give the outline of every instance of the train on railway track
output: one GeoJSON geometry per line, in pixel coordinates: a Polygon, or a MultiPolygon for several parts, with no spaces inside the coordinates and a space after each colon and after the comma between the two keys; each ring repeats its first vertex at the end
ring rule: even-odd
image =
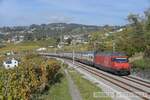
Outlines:
{"type": "Polygon", "coordinates": [[[59,57],[74,60],[91,66],[101,70],[109,72],[114,74],[117,75],[123,76],[130,75],[130,73],[131,65],[129,64],[128,57],[125,53],[117,52],[102,52],[92,51],[88,51],[86,52],[79,52],[71,53],[73,52],[67,53],[69,52],[65,53],[46,53],[44,54],[48,56],[59,57]]]}

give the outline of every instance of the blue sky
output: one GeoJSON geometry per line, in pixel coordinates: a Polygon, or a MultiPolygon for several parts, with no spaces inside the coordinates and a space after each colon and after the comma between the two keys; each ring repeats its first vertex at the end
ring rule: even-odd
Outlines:
{"type": "Polygon", "coordinates": [[[0,26],[9,26],[24,25],[37,24],[48,23],[59,22],[76,23],[94,25],[103,25],[107,24],[114,25],[122,25],[127,23],[127,19],[126,21],[127,16],[131,13],[140,14],[142,15],[145,10],[150,7],[150,0],[0,0],[0,26]]]}

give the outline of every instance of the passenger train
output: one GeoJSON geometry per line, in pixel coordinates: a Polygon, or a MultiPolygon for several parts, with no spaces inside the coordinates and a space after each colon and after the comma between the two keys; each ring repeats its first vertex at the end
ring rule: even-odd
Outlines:
{"type": "Polygon", "coordinates": [[[116,75],[127,76],[125,75],[130,75],[131,66],[128,61],[128,58],[125,53],[117,52],[104,52],[90,51],[86,51],[88,52],[84,52],[68,53],[48,53],[45,55],[50,56],[60,57],[62,58],[73,59],[74,56],[74,60],[75,60],[82,63],[86,64],[99,69],[105,71],[112,73],[116,75]]]}

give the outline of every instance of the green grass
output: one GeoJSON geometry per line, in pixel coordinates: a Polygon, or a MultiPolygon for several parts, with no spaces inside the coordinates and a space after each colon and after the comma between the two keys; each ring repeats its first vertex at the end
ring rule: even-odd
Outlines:
{"type": "Polygon", "coordinates": [[[94,98],[93,95],[94,92],[102,92],[102,90],[94,84],[87,80],[82,77],[81,74],[78,73],[78,72],[71,70],[70,69],[69,73],[77,86],[83,99],[84,100],[111,100],[111,98],[104,95],[103,97],[94,98]]]}
{"type": "Polygon", "coordinates": [[[70,97],[68,83],[66,77],[64,77],[61,81],[60,83],[56,83],[56,84],[52,86],[48,92],[48,95],[46,95],[45,94],[44,99],[41,100],[71,100],[71,95],[70,97]]]}
{"type": "Polygon", "coordinates": [[[146,69],[150,69],[150,59],[148,58],[144,58],[146,59],[137,60],[132,63],[132,68],[145,70],[146,69]]]}

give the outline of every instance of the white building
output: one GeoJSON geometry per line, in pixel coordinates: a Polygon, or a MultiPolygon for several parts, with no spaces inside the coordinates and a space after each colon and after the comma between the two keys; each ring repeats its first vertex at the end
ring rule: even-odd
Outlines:
{"type": "Polygon", "coordinates": [[[7,69],[14,68],[14,67],[18,67],[19,62],[13,58],[14,59],[10,59],[3,62],[4,67],[7,69]]]}
{"type": "Polygon", "coordinates": [[[47,46],[50,48],[54,48],[54,46],[50,45],[52,46],[47,46]]]}
{"type": "Polygon", "coordinates": [[[64,40],[66,40],[72,37],[69,36],[71,35],[64,35],[64,40]]]}
{"type": "Polygon", "coordinates": [[[35,50],[39,52],[40,51],[46,51],[48,49],[46,48],[38,48],[40,49],[35,50]]]}
{"type": "Polygon", "coordinates": [[[9,56],[14,55],[14,52],[12,50],[11,52],[7,52],[6,55],[9,56]]]}
{"type": "Polygon", "coordinates": [[[123,28],[113,31],[105,33],[105,36],[109,36],[111,34],[121,32],[125,29],[123,28]]]}
{"type": "Polygon", "coordinates": [[[24,36],[15,36],[11,38],[11,42],[18,43],[25,41],[24,40],[24,36]]]}

